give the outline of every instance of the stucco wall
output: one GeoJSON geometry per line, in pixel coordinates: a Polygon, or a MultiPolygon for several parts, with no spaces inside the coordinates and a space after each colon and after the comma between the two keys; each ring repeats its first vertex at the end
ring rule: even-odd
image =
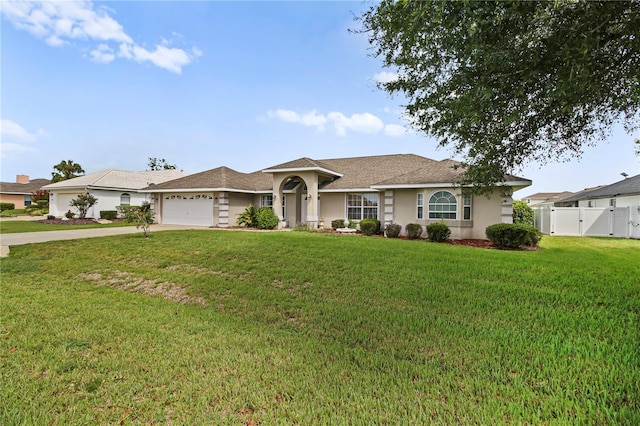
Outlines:
{"type": "Polygon", "coordinates": [[[25,207],[24,204],[24,199],[25,195],[13,194],[0,194],[0,202],[5,203],[13,203],[15,207],[15,209],[22,209],[25,207]]]}
{"type": "MultiPolygon", "coordinates": [[[[635,206],[640,205],[640,195],[635,195],[633,196],[625,196],[615,197],[617,207],[635,206]]],[[[601,198],[603,199],[587,200],[582,200],[578,202],[578,207],[609,207],[611,198],[601,198]],[[593,201],[593,205],[589,206],[589,201],[593,201]]]]}
{"type": "MultiPolygon", "coordinates": [[[[87,211],[86,218],[92,218],[99,219],[101,210],[117,210],[117,206],[121,205],[121,195],[125,193],[130,194],[130,205],[140,205],[145,201],[151,202],[153,198],[148,194],[124,191],[94,190],[88,192],[98,199],[97,203],[87,211]]],[[[70,207],[69,203],[80,194],[85,192],[81,190],[74,190],[70,191],[50,191],[50,209],[49,213],[57,217],[63,217],[68,210],[70,210],[77,214],[77,210],[70,207]]]]}
{"type": "Polygon", "coordinates": [[[320,218],[324,223],[326,228],[331,228],[331,220],[342,219],[346,219],[345,193],[320,193],[320,218]]]}
{"type": "Polygon", "coordinates": [[[229,226],[237,226],[236,222],[238,217],[246,208],[249,204],[253,204],[254,206],[259,207],[259,195],[256,203],[256,196],[253,194],[235,193],[229,193],[229,226]]]}

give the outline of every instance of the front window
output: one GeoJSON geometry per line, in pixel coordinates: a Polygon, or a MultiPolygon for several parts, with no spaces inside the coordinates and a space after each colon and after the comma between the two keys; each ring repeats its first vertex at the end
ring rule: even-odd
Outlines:
{"type": "Polygon", "coordinates": [[[447,191],[438,191],[431,196],[429,200],[429,219],[457,219],[457,203],[455,195],[447,191]]]}
{"type": "Polygon", "coordinates": [[[467,195],[463,195],[463,220],[471,220],[471,211],[472,199],[471,194],[465,194],[467,195]]]}
{"type": "Polygon", "coordinates": [[[615,209],[616,205],[616,199],[614,198],[612,199],[610,199],[610,207],[614,207],[615,209]]]}
{"type": "Polygon", "coordinates": [[[24,206],[30,206],[32,203],[32,199],[30,195],[25,195],[24,198],[24,206]]]}
{"type": "Polygon", "coordinates": [[[423,219],[424,217],[424,194],[420,193],[418,194],[417,195],[417,219],[423,219]]]}
{"type": "Polygon", "coordinates": [[[121,196],[120,201],[120,205],[123,206],[129,206],[130,204],[130,194],[126,193],[123,193],[121,196]]]}
{"type": "Polygon", "coordinates": [[[262,195],[261,198],[261,207],[273,207],[273,195],[262,195]]]}
{"type": "Polygon", "coordinates": [[[367,218],[378,219],[378,195],[365,193],[366,194],[347,194],[347,216],[348,220],[361,220],[367,218]]]}

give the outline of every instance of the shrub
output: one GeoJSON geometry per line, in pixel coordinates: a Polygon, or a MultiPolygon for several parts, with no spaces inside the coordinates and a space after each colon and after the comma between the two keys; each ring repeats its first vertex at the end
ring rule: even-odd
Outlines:
{"type": "Polygon", "coordinates": [[[486,232],[487,238],[495,244],[499,248],[518,248],[527,245],[536,246],[540,239],[541,235],[538,230],[530,226],[518,224],[511,224],[501,223],[492,225],[486,228],[486,232]]]}
{"type": "Polygon", "coordinates": [[[28,212],[29,216],[40,216],[44,215],[45,212],[41,210],[37,209],[33,209],[35,210],[31,210],[28,212]]]}
{"type": "Polygon", "coordinates": [[[518,200],[513,200],[513,223],[516,224],[526,225],[533,226],[534,222],[534,212],[532,208],[526,203],[518,200]]]}
{"type": "Polygon", "coordinates": [[[386,225],[385,230],[385,235],[389,238],[398,238],[400,234],[402,229],[401,225],[393,223],[391,223],[386,225]]]}
{"type": "Polygon", "coordinates": [[[153,211],[149,202],[145,201],[139,206],[118,206],[118,209],[125,215],[125,220],[129,223],[133,223],[136,225],[136,229],[142,228],[143,234],[145,238],[149,238],[149,232],[151,224],[154,222],[155,214],[153,211]],[[125,209],[121,209],[122,207],[126,207],[125,209]]]}
{"type": "Polygon", "coordinates": [[[354,220],[350,220],[352,221],[349,221],[348,228],[351,229],[357,229],[359,224],[359,223],[354,220]]]}
{"type": "Polygon", "coordinates": [[[122,205],[120,206],[116,206],[117,211],[120,216],[126,218],[128,212],[131,211],[137,211],[141,207],[137,206],[126,205],[122,205]]]}
{"type": "Polygon", "coordinates": [[[345,228],[344,227],[344,219],[336,219],[331,221],[331,225],[333,229],[345,228]]]}
{"type": "Polygon", "coordinates": [[[443,223],[433,223],[426,226],[427,231],[428,239],[433,242],[444,242],[451,235],[451,231],[447,225],[443,223]]]}
{"type": "Polygon", "coordinates": [[[360,230],[365,236],[370,236],[379,232],[380,228],[380,223],[377,219],[368,218],[360,220],[360,230]]]}
{"type": "Polygon", "coordinates": [[[101,211],[100,212],[100,218],[102,219],[109,220],[113,220],[117,218],[118,212],[117,210],[103,210],[101,211]]]}
{"type": "Polygon", "coordinates": [[[37,206],[41,209],[48,209],[49,207],[49,201],[47,200],[40,200],[36,202],[37,206]]]}
{"type": "Polygon", "coordinates": [[[279,219],[271,207],[265,207],[258,208],[256,216],[257,227],[261,229],[273,229],[277,227],[279,223],[279,219]]]}
{"type": "Polygon", "coordinates": [[[422,225],[414,223],[411,223],[406,225],[405,229],[407,234],[408,239],[419,239],[423,233],[423,229],[422,225]]]}
{"type": "Polygon", "coordinates": [[[14,210],[15,208],[15,204],[13,203],[0,203],[0,211],[9,210],[14,210]]]}
{"type": "Polygon", "coordinates": [[[65,213],[65,217],[68,219],[70,219],[74,218],[75,214],[75,212],[74,214],[71,210],[67,210],[69,211],[65,213]]]}
{"type": "Polygon", "coordinates": [[[84,194],[80,194],[74,199],[70,201],[69,205],[77,209],[79,213],[79,218],[85,218],[88,211],[91,207],[98,203],[98,199],[90,193],[86,193],[84,194]]]}
{"type": "Polygon", "coordinates": [[[251,204],[246,207],[243,213],[239,214],[238,219],[235,221],[238,225],[252,228],[256,228],[258,226],[257,219],[257,209],[251,204]]]}
{"type": "Polygon", "coordinates": [[[53,215],[47,215],[46,219],[49,220],[55,220],[55,216],[53,215]]]}

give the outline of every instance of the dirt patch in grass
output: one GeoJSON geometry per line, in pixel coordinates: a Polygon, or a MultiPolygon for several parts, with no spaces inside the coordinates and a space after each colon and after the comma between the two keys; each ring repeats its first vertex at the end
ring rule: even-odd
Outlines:
{"type": "Polygon", "coordinates": [[[107,276],[97,272],[82,274],[80,276],[87,280],[103,286],[107,286],[133,293],[156,296],[160,296],[167,300],[173,301],[181,304],[196,303],[206,307],[206,301],[204,298],[191,296],[187,294],[184,288],[172,283],[161,283],[156,280],[144,279],[123,271],[114,271],[113,275],[107,276]]]}

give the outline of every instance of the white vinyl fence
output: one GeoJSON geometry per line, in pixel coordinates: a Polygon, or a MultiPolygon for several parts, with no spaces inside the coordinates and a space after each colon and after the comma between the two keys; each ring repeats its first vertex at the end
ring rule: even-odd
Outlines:
{"type": "Polygon", "coordinates": [[[542,207],[534,209],[534,226],[544,234],[562,236],[597,236],[631,238],[640,238],[640,207],[636,206],[626,207],[591,208],[587,207],[542,207]]]}

